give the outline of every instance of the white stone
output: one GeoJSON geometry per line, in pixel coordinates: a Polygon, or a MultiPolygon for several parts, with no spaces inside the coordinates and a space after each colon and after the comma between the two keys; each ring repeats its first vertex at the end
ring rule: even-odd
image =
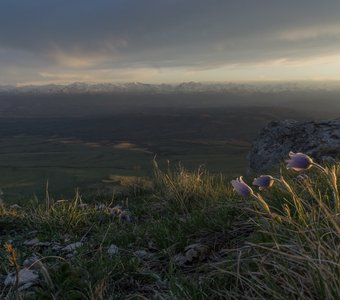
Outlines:
{"type": "Polygon", "coordinates": [[[152,253],[150,253],[145,250],[138,250],[134,252],[134,255],[141,259],[145,259],[150,258],[151,254],[152,253]]]}
{"type": "Polygon", "coordinates": [[[21,286],[20,287],[18,290],[21,291],[25,290],[31,287],[36,283],[34,282],[29,282],[21,286]]]}
{"type": "Polygon", "coordinates": [[[51,243],[49,242],[39,242],[34,245],[36,246],[43,247],[47,247],[51,246],[51,243]]]}
{"type": "Polygon", "coordinates": [[[54,251],[59,251],[64,247],[62,246],[58,243],[54,243],[51,249],[54,251]]]}
{"type": "Polygon", "coordinates": [[[34,256],[30,257],[24,260],[23,265],[26,268],[31,268],[32,264],[33,266],[33,268],[37,268],[39,265],[40,264],[36,263],[39,259],[37,258],[39,257],[34,256]]]}
{"type": "Polygon", "coordinates": [[[20,207],[18,204],[14,204],[10,206],[10,209],[21,209],[21,205],[20,207]]]}
{"type": "Polygon", "coordinates": [[[23,244],[26,246],[35,246],[38,242],[39,244],[39,239],[35,238],[34,239],[28,240],[26,240],[23,244]]]}
{"type": "Polygon", "coordinates": [[[108,254],[111,255],[117,254],[119,252],[119,248],[115,245],[113,244],[112,243],[107,251],[108,254]]]}
{"type": "Polygon", "coordinates": [[[89,206],[85,203],[80,203],[78,206],[79,209],[85,209],[89,206]]]}
{"type": "MultiPolygon", "coordinates": [[[[32,271],[27,268],[24,268],[19,271],[19,286],[26,285],[24,284],[31,283],[35,283],[38,279],[39,278],[38,274],[33,271],[32,271]]],[[[14,272],[9,274],[8,275],[3,283],[6,285],[14,285],[16,280],[16,273],[14,272]]]]}
{"type": "Polygon", "coordinates": [[[80,242],[77,242],[70,244],[67,246],[63,248],[62,247],[62,251],[66,252],[70,252],[75,250],[83,245],[84,244],[80,242]]]}

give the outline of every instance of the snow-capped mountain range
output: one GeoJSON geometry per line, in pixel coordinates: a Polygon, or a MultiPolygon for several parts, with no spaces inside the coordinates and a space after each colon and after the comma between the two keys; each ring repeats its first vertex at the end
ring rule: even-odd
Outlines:
{"type": "Polygon", "coordinates": [[[325,82],[319,81],[311,82],[277,82],[255,83],[212,83],[190,82],[185,82],[177,84],[148,84],[136,82],[119,84],[113,83],[95,83],[93,84],[80,82],[64,85],[53,84],[39,85],[26,85],[22,86],[0,85],[0,94],[83,94],[135,93],[150,93],[154,94],[173,93],[199,93],[210,92],[221,93],[225,92],[239,94],[266,93],[275,93],[305,91],[336,91],[340,90],[340,81],[329,81],[325,82]]]}

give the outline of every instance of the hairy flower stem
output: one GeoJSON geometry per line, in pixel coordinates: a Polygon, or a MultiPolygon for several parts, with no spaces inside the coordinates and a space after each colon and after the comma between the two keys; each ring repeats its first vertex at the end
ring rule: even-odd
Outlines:
{"type": "Polygon", "coordinates": [[[259,202],[266,212],[270,215],[272,215],[271,211],[268,205],[264,199],[263,199],[261,195],[253,193],[252,196],[259,202]]]}
{"type": "Polygon", "coordinates": [[[332,189],[333,196],[334,200],[334,205],[337,213],[340,209],[340,200],[339,193],[337,185],[337,178],[336,169],[335,167],[331,170],[327,168],[325,168],[318,164],[313,162],[313,166],[317,168],[320,171],[325,174],[328,181],[332,189]]]}
{"type": "Polygon", "coordinates": [[[304,207],[303,206],[301,200],[293,190],[286,180],[281,175],[280,179],[276,178],[272,178],[281,186],[281,188],[287,191],[292,197],[294,204],[297,209],[298,214],[299,218],[303,221],[304,219],[303,217],[305,213],[304,207]]]}

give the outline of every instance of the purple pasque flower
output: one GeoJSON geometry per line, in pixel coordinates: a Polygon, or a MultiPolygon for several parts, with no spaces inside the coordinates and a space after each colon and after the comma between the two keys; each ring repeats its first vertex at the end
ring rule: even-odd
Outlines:
{"type": "Polygon", "coordinates": [[[250,186],[249,186],[243,181],[243,177],[241,175],[238,179],[237,177],[236,180],[232,180],[231,183],[235,191],[240,195],[244,197],[246,197],[254,194],[253,191],[250,186]]]}
{"type": "Polygon", "coordinates": [[[296,171],[301,171],[306,170],[312,167],[314,163],[312,159],[307,155],[303,153],[295,153],[291,151],[289,153],[290,160],[286,160],[287,165],[287,169],[292,169],[296,171]]]}
{"type": "Polygon", "coordinates": [[[262,175],[259,177],[254,179],[253,184],[253,185],[258,186],[260,190],[262,190],[266,188],[269,188],[273,185],[274,181],[275,181],[273,177],[269,175],[262,175]]]}

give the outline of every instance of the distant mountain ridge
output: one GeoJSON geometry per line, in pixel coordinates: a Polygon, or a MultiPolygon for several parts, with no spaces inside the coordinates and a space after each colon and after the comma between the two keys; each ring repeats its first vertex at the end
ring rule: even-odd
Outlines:
{"type": "Polygon", "coordinates": [[[267,93],[297,92],[302,91],[340,91],[340,81],[320,82],[274,82],[252,83],[212,83],[190,82],[185,82],[177,84],[149,84],[137,82],[125,83],[92,83],[76,82],[64,85],[58,84],[34,85],[17,86],[5,85],[0,85],[0,94],[99,94],[122,93],[149,93],[153,94],[180,93],[199,93],[210,92],[221,93],[225,92],[238,94],[267,93]]]}

